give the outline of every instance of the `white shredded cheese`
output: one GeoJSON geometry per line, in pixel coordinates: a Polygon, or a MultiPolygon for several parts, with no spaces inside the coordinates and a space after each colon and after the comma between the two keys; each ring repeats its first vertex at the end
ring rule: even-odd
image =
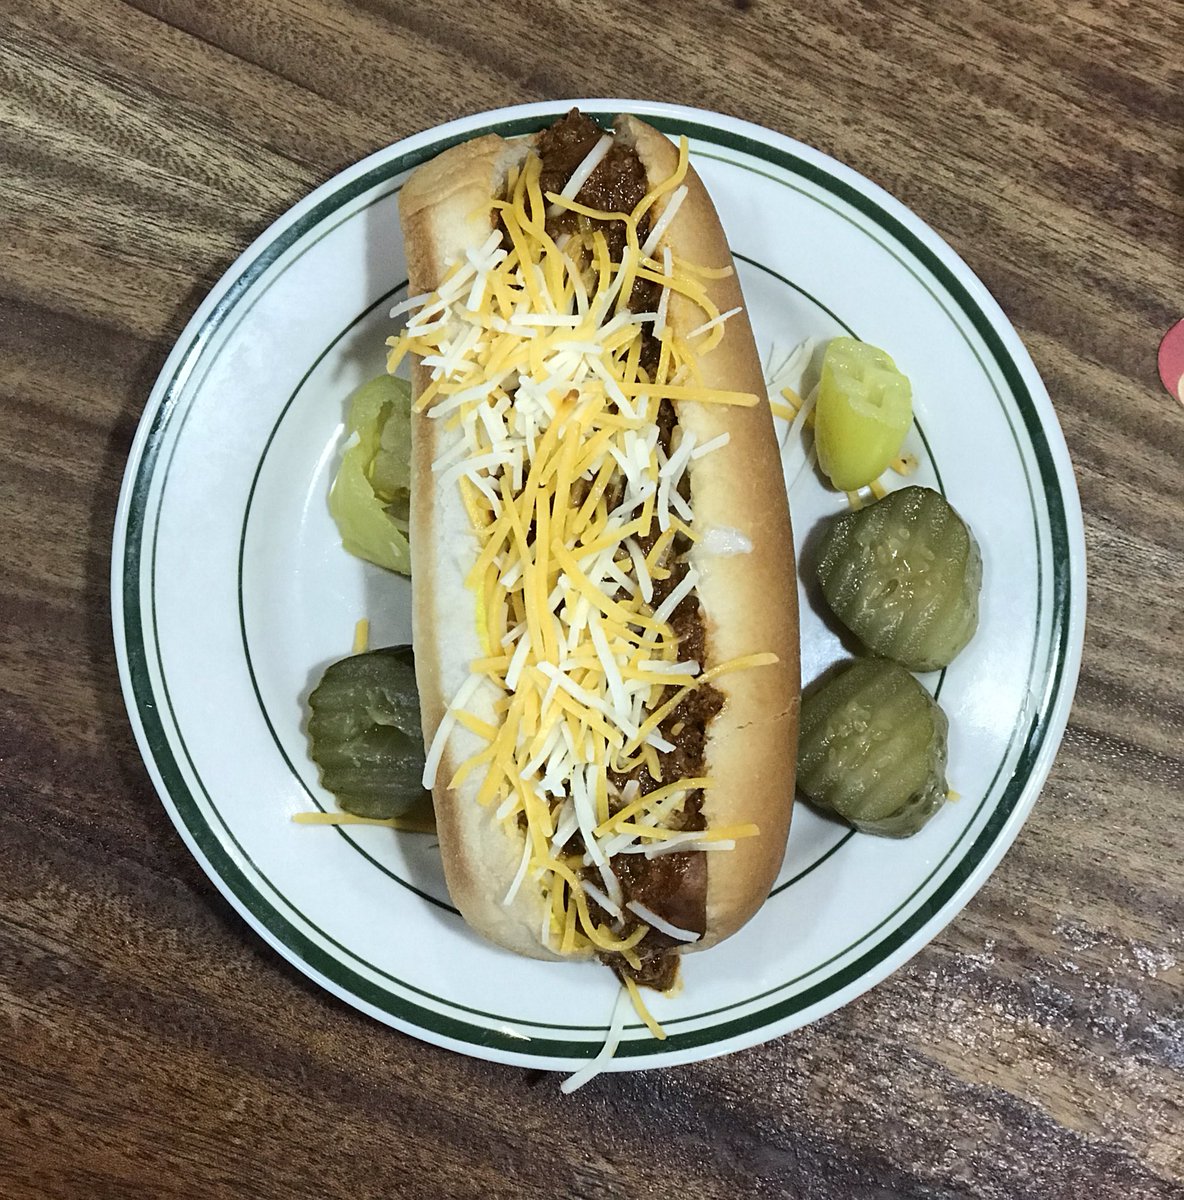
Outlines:
{"type": "Polygon", "coordinates": [[[654,613],[654,620],[660,623],[668,621],[670,617],[681,602],[695,588],[701,577],[700,572],[694,568],[690,568],[676,587],[672,589],[670,593],[654,613]]]}
{"type": "MultiPolygon", "coordinates": [[[[614,140],[612,134],[604,133],[575,169],[570,178],[559,194],[564,199],[573,200],[611,148],[614,140]]],[[[552,204],[549,209],[550,215],[555,215],[562,210],[560,205],[552,204]]]]}
{"type": "Polygon", "coordinates": [[[622,919],[623,911],[620,906],[596,886],[585,879],[581,879],[581,885],[585,892],[595,900],[609,915],[618,920],[622,919]]]}
{"type": "Polygon", "coordinates": [[[646,906],[636,901],[628,901],[626,907],[655,929],[679,941],[690,943],[700,939],[700,934],[674,925],[646,906]]]}
{"type": "MultiPolygon", "coordinates": [[[[650,257],[679,210],[688,193],[686,185],[680,185],[671,195],[662,214],[654,224],[641,248],[642,257],[650,257]]],[[[667,268],[667,275],[671,270],[667,268]]]]}
{"type": "Polygon", "coordinates": [[[525,837],[524,846],[519,866],[512,882],[502,902],[503,907],[509,907],[515,898],[525,877],[531,858],[531,846],[529,837],[525,837]]]}
{"type": "Polygon", "coordinates": [[[716,316],[696,327],[687,334],[688,339],[696,337],[711,330],[742,311],[742,306],[737,306],[716,316]]]}
{"type": "Polygon", "coordinates": [[[561,1083],[559,1088],[563,1094],[571,1094],[608,1069],[608,1065],[615,1055],[620,1042],[627,1013],[630,1006],[630,998],[627,989],[622,986],[619,990],[613,1008],[604,1044],[596,1057],[561,1083]]]}
{"type": "Polygon", "coordinates": [[[430,791],[434,788],[438,770],[448,738],[456,724],[456,713],[464,710],[482,682],[482,676],[473,674],[468,676],[460,686],[436,730],[426,756],[422,781],[424,788],[430,791]]]}

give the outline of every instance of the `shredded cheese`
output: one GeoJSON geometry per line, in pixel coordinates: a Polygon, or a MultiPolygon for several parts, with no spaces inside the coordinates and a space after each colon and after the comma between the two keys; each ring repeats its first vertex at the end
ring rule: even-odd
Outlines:
{"type": "Polygon", "coordinates": [[[395,829],[410,832],[434,833],[436,829],[434,818],[430,815],[413,815],[390,818],[367,818],[344,812],[300,812],[292,815],[292,821],[298,824],[324,826],[372,826],[395,829]]]}
{"type": "MultiPolygon", "coordinates": [[[[579,202],[580,190],[613,144],[607,133],[593,147],[561,192],[542,193],[539,157],[529,153],[490,208],[499,225],[483,245],[452,263],[436,291],[396,306],[409,317],[403,334],[390,340],[389,371],[413,353],[430,376],[414,407],[440,424],[442,452],[432,465],[437,493],[458,489],[479,549],[467,576],[482,648],[430,741],[423,782],[433,787],[450,738],[459,726],[481,747],[454,770],[449,786],[476,778],[476,799],[522,841],[517,870],[502,903],[512,905],[523,887],[537,888],[544,901],[539,940],[558,953],[614,952],[637,967],[651,928],[688,943],[699,937],[627,898],[612,865],[613,856],[670,845],[717,851],[756,831],[748,826],[681,834],[668,824],[692,791],[713,786],[708,778],[662,779],[662,754],[674,749],[660,727],[682,699],[726,671],[758,668],[777,659],[760,653],[712,667],[680,659],[672,617],[700,580],[691,567],[655,608],[655,583],[671,578],[678,535],[695,542],[693,463],[728,444],[726,432],[699,447],[685,429],[666,454],[656,425],[662,402],[751,406],[757,395],[705,386],[698,360],[716,346],[736,308],[719,312],[708,284],[729,272],[685,263],[661,242],[687,195],[685,138],[674,174],[654,186],[631,213],[604,213],[579,202]],[[691,336],[674,337],[667,322],[675,296],[700,314],[691,336]],[[644,762],[659,785],[643,795],[634,783],[617,791],[607,772],[629,772],[644,762]],[[633,313],[627,305],[639,278],[661,287],[655,313],[633,313]],[[557,240],[546,232],[547,217],[566,210],[585,220],[557,240]],[[621,221],[625,236],[620,262],[612,261],[602,227],[606,220],[621,221]],[[641,367],[646,323],[659,344],[655,369],[641,367]],[[652,208],[658,213],[642,240],[643,222],[652,208]],[[603,889],[584,873],[598,871],[603,889]]],[[[656,1036],[663,1036],[629,983],[635,1006],[656,1036]]]]}
{"type": "Polygon", "coordinates": [[[604,1043],[597,1055],[583,1067],[564,1080],[560,1085],[560,1091],[564,1094],[571,1094],[607,1069],[619,1046],[632,993],[627,987],[622,987],[617,993],[604,1043]]]}
{"type": "Polygon", "coordinates": [[[611,148],[613,144],[612,134],[604,133],[583,160],[575,169],[560,194],[564,200],[573,200],[611,148]]]}
{"type": "Polygon", "coordinates": [[[631,979],[627,977],[625,981],[629,996],[635,1011],[649,1029],[653,1036],[659,1041],[665,1040],[667,1035],[649,1011],[642,998],[638,985],[631,979]]]}
{"type": "Polygon", "coordinates": [[[629,901],[626,906],[631,911],[642,918],[647,924],[661,932],[681,942],[690,943],[699,940],[700,934],[674,925],[646,906],[636,901],[629,901]]]}

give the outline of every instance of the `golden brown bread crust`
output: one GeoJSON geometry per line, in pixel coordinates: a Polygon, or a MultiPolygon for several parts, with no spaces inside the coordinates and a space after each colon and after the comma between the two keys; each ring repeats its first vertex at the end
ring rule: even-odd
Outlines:
{"type": "MultiPolygon", "coordinates": [[[[705,758],[716,785],[706,793],[704,812],[710,826],[755,822],[761,836],[738,841],[734,851],[708,855],[707,935],[686,949],[703,949],[730,935],[753,915],[767,895],[782,862],[793,799],[799,694],[797,609],[792,540],[778,448],[767,404],[748,409],[683,402],[677,406],[680,423],[700,444],[727,430],[730,442],[695,464],[690,478],[696,528],[740,531],[753,545],[749,553],[724,556],[696,548],[693,563],[703,574],[697,590],[706,625],[709,666],[743,655],[772,649],[780,663],[721,677],[715,683],[726,704],[709,726],[705,758]]],[[[412,550],[416,658],[425,736],[429,743],[472,658],[479,657],[475,597],[463,587],[466,538],[477,547],[457,494],[441,495],[430,471],[447,435],[438,423],[421,414],[413,420],[412,550]]],[[[434,799],[448,889],[465,919],[482,934],[508,948],[534,957],[557,958],[539,942],[544,906],[537,890],[524,885],[510,909],[500,904],[520,861],[524,837],[516,827],[500,825],[473,800],[479,781],[468,781],[455,793],[446,786],[456,766],[483,744],[458,729],[438,773],[434,799]]],[[[492,226],[489,205],[517,148],[492,134],[451,149],[414,173],[401,193],[400,208],[412,294],[435,290],[451,254],[484,240],[492,226]]],[[[708,267],[731,266],[731,256],[714,207],[694,169],[687,169],[687,197],[663,239],[677,257],[708,267]]],[[[747,314],[729,319],[722,343],[700,362],[706,385],[764,394],[764,382],[747,314]]],[[[616,121],[617,134],[636,148],[651,181],[667,178],[677,164],[677,150],[660,132],[630,116],[616,121]]],[[[713,300],[723,312],[744,302],[735,274],[707,284],[713,300]]],[[[683,334],[703,319],[692,303],[672,294],[667,320],[683,334]]],[[[417,394],[427,383],[418,363],[413,372],[417,394]]],[[[656,202],[655,220],[669,196],[656,202]]]]}

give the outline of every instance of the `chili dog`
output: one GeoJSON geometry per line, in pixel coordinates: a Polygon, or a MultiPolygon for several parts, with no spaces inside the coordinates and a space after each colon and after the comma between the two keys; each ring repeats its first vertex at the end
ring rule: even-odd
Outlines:
{"type": "Polygon", "coordinates": [[[495,943],[534,958],[602,957],[625,979],[662,988],[672,985],[679,954],[711,946],[740,928],[760,907],[781,865],[793,802],[799,692],[796,592],[788,503],[762,373],[732,259],[715,208],[681,148],[636,118],[621,115],[607,132],[575,110],[530,139],[508,141],[491,134],[457,146],[413,172],[399,196],[411,296],[407,329],[391,341],[390,370],[411,353],[414,394],[411,530],[416,666],[431,787],[448,890],[468,924],[495,943]]]}

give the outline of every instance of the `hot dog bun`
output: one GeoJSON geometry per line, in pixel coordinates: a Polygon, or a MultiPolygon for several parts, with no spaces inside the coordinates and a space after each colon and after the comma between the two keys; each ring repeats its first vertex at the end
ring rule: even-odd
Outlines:
{"type": "MultiPolygon", "coordinates": [[[[682,950],[706,949],[740,928],[764,902],[782,861],[793,801],[799,689],[798,632],[792,535],[779,454],[768,404],[742,407],[685,400],[675,402],[678,424],[701,445],[727,432],[727,444],[696,461],[689,477],[695,529],[701,535],[687,557],[701,575],[696,590],[706,635],[705,669],[759,652],[776,654],[776,664],[719,676],[712,684],[723,696],[723,707],[708,723],[704,762],[714,785],[704,792],[702,814],[709,829],[755,822],[760,836],[740,838],[732,850],[697,856],[706,861],[706,921],[702,936],[682,950]]],[[[460,433],[421,411],[414,416],[411,533],[416,661],[426,743],[431,746],[449,705],[470,679],[470,664],[484,655],[479,597],[464,582],[481,546],[455,482],[445,487],[431,465],[452,448],[460,433]]],[[[517,822],[497,819],[494,806],[476,803],[482,773],[472,773],[455,789],[448,785],[459,766],[489,744],[474,732],[458,726],[448,737],[433,792],[448,890],[465,919],[480,934],[517,953],[540,958],[573,957],[541,944],[549,901],[528,881],[503,903],[522,861],[525,835],[517,822]]],[[[399,196],[411,294],[435,292],[453,262],[486,243],[497,222],[492,203],[503,190],[507,172],[527,155],[527,144],[490,135],[456,146],[413,173],[399,196]]],[[[679,258],[712,269],[732,267],[731,255],[714,207],[694,169],[687,169],[683,202],[659,242],[679,258]]],[[[764,395],[763,377],[748,317],[743,311],[727,321],[722,340],[700,363],[702,386],[764,395]]],[[[636,151],[652,185],[675,171],[679,153],[669,140],[645,123],[625,115],[615,122],[615,136],[636,151]]],[[[471,684],[464,709],[494,726],[501,688],[487,679],[471,684]]],[[[672,292],[666,321],[680,337],[702,322],[702,312],[692,301],[672,292]]],[[[709,296],[722,314],[744,303],[735,272],[706,282],[709,296]]],[[[417,358],[412,367],[416,396],[428,389],[432,372],[417,358]]],[[[669,193],[655,201],[652,218],[660,222],[669,193]]]]}

